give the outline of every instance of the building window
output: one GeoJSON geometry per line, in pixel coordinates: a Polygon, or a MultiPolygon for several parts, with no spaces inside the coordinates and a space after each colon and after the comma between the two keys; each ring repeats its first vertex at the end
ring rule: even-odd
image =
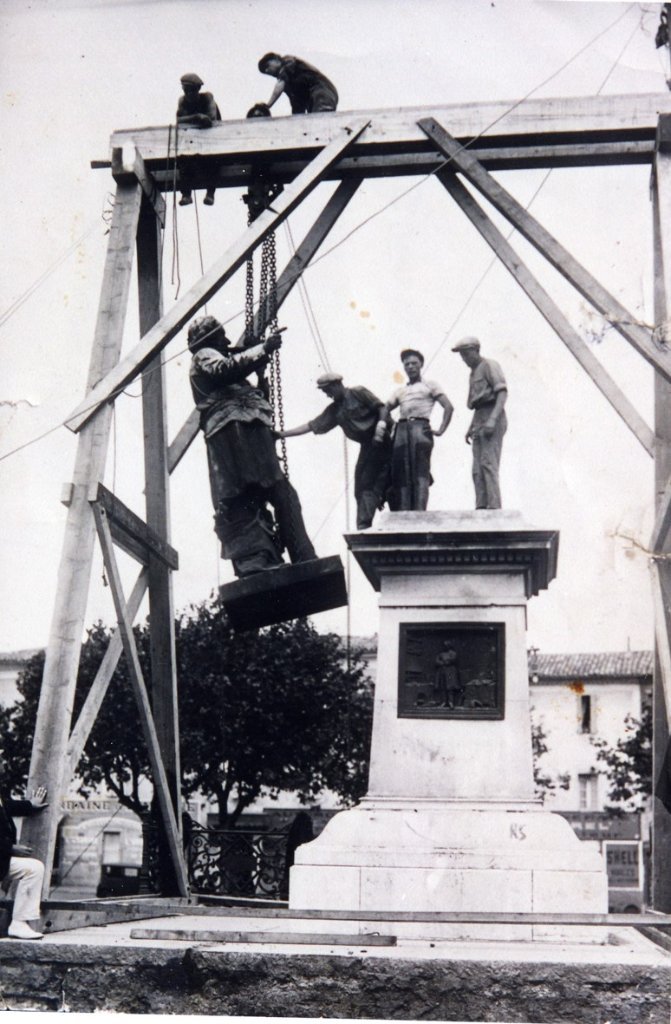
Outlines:
{"type": "Polygon", "coordinates": [[[592,733],[592,704],[590,695],[582,695],[580,698],[580,729],[581,733],[592,733]]]}
{"type": "Polygon", "coordinates": [[[579,807],[581,811],[598,810],[598,775],[593,772],[578,775],[579,799],[579,807]]]}
{"type": "Polygon", "coordinates": [[[103,834],[102,864],[116,864],[121,863],[121,831],[104,831],[103,834]]]}

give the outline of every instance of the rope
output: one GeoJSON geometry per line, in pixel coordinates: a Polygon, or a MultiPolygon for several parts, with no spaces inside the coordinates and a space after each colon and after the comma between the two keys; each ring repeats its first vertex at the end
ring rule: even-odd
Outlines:
{"type": "MultiPolygon", "coordinates": [[[[204,266],[199,216],[197,199],[197,195],[193,203],[196,221],[197,239],[201,276],[204,276],[204,266]]],[[[207,306],[207,302],[203,306],[204,315],[207,315],[208,311],[207,306]]]]}
{"type": "MultiPolygon", "coordinates": [[[[176,290],[174,300],[177,300],[181,286],[179,251],[178,218],[177,213],[177,195],[176,191],[177,181],[178,133],[178,125],[176,121],[174,128],[175,140],[175,152],[173,164],[173,184],[172,197],[173,201],[172,238],[173,247],[172,256],[171,284],[176,286],[176,290]]],[[[168,139],[168,161],[170,153],[170,142],[172,130],[172,125],[170,125],[168,139]]]]}

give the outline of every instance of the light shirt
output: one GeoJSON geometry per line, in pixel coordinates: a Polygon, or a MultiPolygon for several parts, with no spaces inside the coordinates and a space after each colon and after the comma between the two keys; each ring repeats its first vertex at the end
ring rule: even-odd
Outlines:
{"type": "Polygon", "coordinates": [[[475,409],[494,402],[498,392],[507,390],[507,384],[500,366],[495,360],[483,358],[471,371],[467,404],[469,409],[475,409]]]}
{"type": "Polygon", "coordinates": [[[412,384],[408,383],[395,391],[388,402],[389,409],[399,408],[401,420],[412,418],[422,418],[429,419],[434,404],[439,397],[447,397],[443,389],[437,382],[422,379],[412,384]]]}

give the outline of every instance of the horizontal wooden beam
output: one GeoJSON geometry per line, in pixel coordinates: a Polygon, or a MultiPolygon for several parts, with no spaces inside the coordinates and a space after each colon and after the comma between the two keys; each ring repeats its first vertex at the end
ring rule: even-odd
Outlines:
{"type": "MultiPolygon", "coordinates": [[[[424,152],[430,149],[416,122],[429,116],[450,127],[450,132],[462,141],[484,134],[488,141],[533,145],[581,142],[654,141],[658,118],[661,113],[671,113],[671,96],[667,91],[650,94],[640,94],[550,98],[444,105],[250,119],[222,122],[207,130],[180,127],[178,135],[179,156],[215,156],[222,162],[238,163],[245,158],[307,157],[335,139],[343,128],[355,119],[364,118],[371,125],[365,137],[358,143],[353,155],[424,152]]],[[[153,170],[157,160],[164,170],[167,160],[174,158],[174,133],[172,137],[172,154],[168,153],[168,126],[130,128],[114,132],[111,138],[111,149],[131,143],[141,152],[147,166],[153,170]]]]}
{"type": "MultiPolygon", "coordinates": [[[[655,153],[654,139],[628,140],[610,142],[582,142],[489,146],[480,141],[468,149],[486,169],[492,171],[651,164],[655,153]]],[[[364,153],[358,156],[343,157],[325,175],[324,180],[342,180],[357,175],[368,178],[429,175],[444,164],[444,158],[433,151],[379,155],[364,153]]],[[[222,164],[216,156],[199,159],[197,166],[190,170],[189,187],[196,189],[209,187],[214,183],[218,188],[248,187],[253,168],[249,161],[222,164]]],[[[269,157],[263,160],[263,169],[269,180],[282,183],[291,182],[309,162],[307,157],[293,160],[269,157]]],[[[171,191],[182,184],[181,174],[155,161],[152,170],[153,179],[160,191],[171,191]]],[[[91,161],[92,169],[110,169],[111,160],[91,161]]]]}
{"type": "Polygon", "coordinates": [[[652,430],[567,319],[554,301],[523,262],[507,240],[457,177],[453,171],[446,169],[437,174],[438,179],[457,203],[511,274],[570,351],[644,448],[650,456],[654,450],[654,436],[652,430]]]}
{"type": "Polygon", "coordinates": [[[539,223],[537,219],[485,170],[468,150],[464,149],[451,134],[432,118],[420,122],[420,126],[450,162],[452,168],[463,174],[485,197],[576,289],[588,301],[601,313],[604,317],[658,372],[671,382],[671,350],[652,338],[652,332],[636,323],[636,318],[587,271],[557,239],[539,223]]]}
{"type": "Polygon", "coordinates": [[[100,381],[65,421],[65,425],[76,432],[96,413],[102,404],[108,402],[148,364],[182,328],[204,303],[213,296],[244,262],[266,235],[275,230],[316,186],[327,171],[367,128],[369,122],[354,118],[350,123],[343,125],[335,139],[323,148],[298,178],[293,182],[274,200],[273,207],[263,211],[242,235],[192,287],[142,338],[132,351],[100,381]]]}
{"type": "Polygon", "coordinates": [[[100,482],[89,500],[102,506],[107,514],[113,539],[117,545],[143,565],[148,565],[149,554],[153,554],[162,562],[176,571],[179,567],[178,553],[155,533],[146,523],[126,506],[100,482]]]}
{"type": "Polygon", "coordinates": [[[391,947],[398,943],[395,935],[383,935],[378,932],[347,934],[334,932],[326,933],[264,931],[257,930],[233,931],[206,929],[181,929],[176,926],[172,928],[132,928],[130,934],[131,939],[166,940],[173,940],[195,942],[215,942],[231,944],[260,944],[350,946],[364,947],[377,946],[391,947]]]}

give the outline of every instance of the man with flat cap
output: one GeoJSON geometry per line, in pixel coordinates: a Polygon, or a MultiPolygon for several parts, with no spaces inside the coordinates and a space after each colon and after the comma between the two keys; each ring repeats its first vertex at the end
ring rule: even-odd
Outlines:
{"type": "Polygon", "coordinates": [[[317,379],[316,385],[331,401],[319,416],[300,426],[278,433],[279,437],[299,436],[307,433],[324,434],[340,425],[346,437],[361,445],[355,471],[354,493],[357,505],[357,529],[363,530],[371,526],[376,510],[383,507],[389,483],[391,443],[384,429],[384,424],[378,428],[381,413],[384,409],[384,403],[366,388],[361,386],[344,387],[342,375],[335,373],[326,373],[317,379]]]}
{"type": "Polygon", "coordinates": [[[231,559],[236,576],[241,578],[282,565],[281,551],[286,549],[293,563],[317,558],[305,529],[300,502],[296,491],[282,472],[276,452],[272,428],[272,409],[263,393],[246,379],[249,374],[265,367],[271,354],[281,346],[281,335],[275,334],[243,350],[232,350],[222,324],[211,315],[193,320],[188,331],[188,345],[193,357],[190,372],[190,381],[206,442],[212,500],[215,511],[215,531],[222,544],[222,557],[231,559]],[[274,508],[274,520],[267,507],[268,503],[274,508]]]}
{"type": "MultiPolygon", "coordinates": [[[[178,101],[176,118],[178,126],[203,129],[212,127],[213,123],[221,120],[221,114],[211,92],[200,92],[203,83],[202,79],[195,73],[185,73],[180,79],[183,92],[178,101]]],[[[192,188],[184,187],[179,205],[184,206],[192,203],[192,188]]],[[[208,187],[204,201],[205,205],[214,205],[215,187],[208,187]]],[[[182,179],[188,185],[189,178],[187,166],[182,171],[182,179]]]]}
{"type": "Polygon", "coordinates": [[[258,67],[261,72],[278,79],[267,105],[268,108],[272,107],[284,92],[290,101],[292,114],[313,113],[337,110],[338,94],[334,85],[324,74],[307,62],[290,55],[281,56],[273,52],[268,52],[259,60],[258,67]]]}
{"type": "Polygon", "coordinates": [[[504,409],[507,398],[507,384],[500,366],[495,360],[484,358],[480,353],[480,343],[476,337],[465,337],[451,349],[458,353],[471,371],[467,404],[469,409],[474,410],[473,417],[465,438],[467,444],[472,444],[473,462],[472,474],[475,488],[476,509],[498,509],[502,507],[499,480],[499,469],[503,437],[508,426],[504,409]]]}
{"type": "Polygon", "coordinates": [[[394,510],[405,511],[426,510],[428,503],[429,488],[432,481],[430,467],[434,438],[442,435],[449,425],[453,412],[453,407],[441,386],[436,382],[422,378],[424,356],[416,349],[405,349],[399,354],[407,377],[407,383],[396,390],[386,404],[379,423],[389,423],[391,410],[399,407],[399,416],[394,435],[392,459],[392,500],[394,510]],[[441,405],[443,412],[441,421],[437,430],[431,427],[430,419],[434,404],[441,405]]]}

